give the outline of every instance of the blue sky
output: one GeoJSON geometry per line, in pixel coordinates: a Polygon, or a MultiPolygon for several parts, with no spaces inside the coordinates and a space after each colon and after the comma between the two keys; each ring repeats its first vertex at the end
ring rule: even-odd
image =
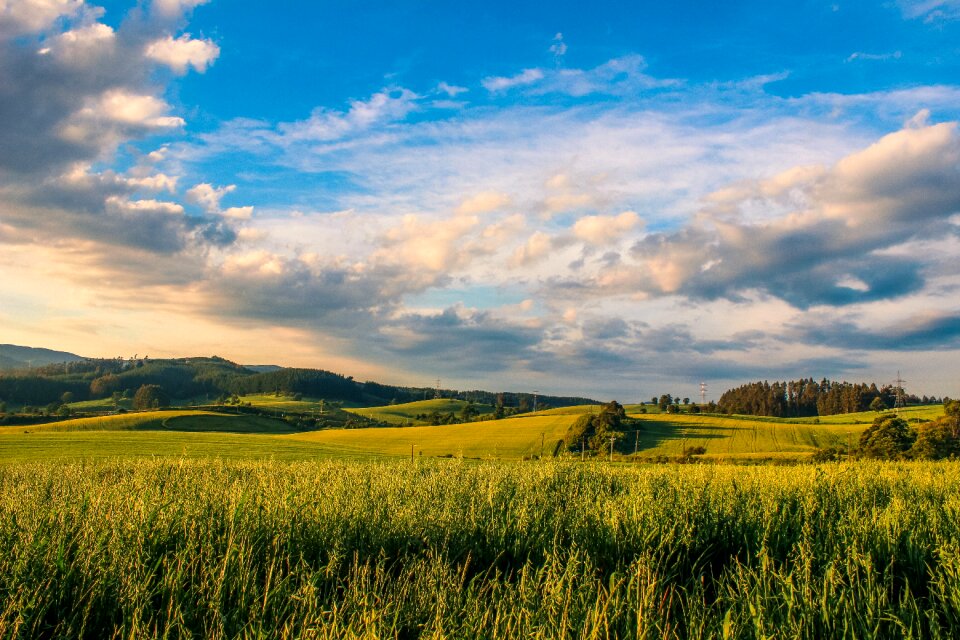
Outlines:
{"type": "Polygon", "coordinates": [[[437,379],[454,388],[527,389],[631,400],[666,392],[694,397],[702,379],[718,390],[756,378],[811,376],[889,382],[901,370],[916,392],[955,396],[960,344],[960,136],[960,4],[955,1],[744,3],[523,3],[370,2],[278,3],[182,0],[88,3],[77,0],[10,0],[0,7],[0,320],[7,341],[100,356],[216,354],[242,362],[322,367],[373,380],[421,385],[437,379]]]}

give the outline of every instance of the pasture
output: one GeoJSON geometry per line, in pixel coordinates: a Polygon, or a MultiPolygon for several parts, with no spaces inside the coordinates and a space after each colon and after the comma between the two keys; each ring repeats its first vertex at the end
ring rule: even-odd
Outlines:
{"type": "MultiPolygon", "coordinates": [[[[458,415],[468,403],[462,400],[450,399],[431,399],[422,401],[375,407],[346,409],[350,412],[370,419],[397,425],[419,425],[428,424],[425,420],[417,419],[418,415],[429,415],[433,413],[443,414],[452,413],[458,415]]],[[[493,407],[481,404],[473,404],[480,415],[493,413],[493,407]]]]}

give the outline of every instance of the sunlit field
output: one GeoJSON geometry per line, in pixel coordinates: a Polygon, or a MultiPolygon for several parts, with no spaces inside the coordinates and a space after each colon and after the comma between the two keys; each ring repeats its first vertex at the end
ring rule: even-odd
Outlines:
{"type": "Polygon", "coordinates": [[[240,462],[179,459],[0,466],[0,633],[3,637],[592,638],[951,638],[960,626],[960,470],[955,463],[870,463],[780,468],[701,465],[636,466],[570,462],[468,463],[459,461],[327,462],[240,462]]]}
{"type": "MultiPolygon", "coordinates": [[[[457,416],[468,403],[462,400],[448,399],[430,399],[415,402],[376,407],[347,409],[351,412],[372,419],[391,424],[404,425],[417,425],[428,424],[425,420],[419,419],[416,416],[429,415],[435,412],[441,414],[453,413],[457,416]]],[[[493,407],[481,404],[474,404],[474,409],[480,414],[489,414],[493,412],[493,407]]]]}

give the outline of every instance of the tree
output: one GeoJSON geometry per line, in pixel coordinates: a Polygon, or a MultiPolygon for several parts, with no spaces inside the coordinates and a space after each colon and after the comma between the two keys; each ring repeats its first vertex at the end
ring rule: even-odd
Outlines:
{"type": "Polygon", "coordinates": [[[148,385],[142,385],[137,391],[133,399],[133,405],[135,409],[147,409],[165,407],[170,405],[170,399],[159,385],[150,384],[148,385]]]}
{"type": "Polygon", "coordinates": [[[623,422],[626,418],[625,408],[615,400],[602,406],[598,415],[583,414],[569,429],[565,439],[571,449],[579,449],[582,441],[586,441],[588,449],[602,451],[608,447],[611,439],[615,441],[622,439],[624,435],[621,430],[623,422]]]}
{"type": "Polygon", "coordinates": [[[459,415],[459,419],[463,422],[469,422],[474,416],[478,415],[478,411],[472,402],[469,402],[462,407],[459,415]]]}
{"type": "Polygon", "coordinates": [[[861,436],[859,442],[859,454],[867,458],[894,459],[902,458],[915,442],[917,435],[905,420],[892,414],[884,414],[876,418],[873,423],[861,436]]]}
{"type": "Polygon", "coordinates": [[[120,379],[116,374],[109,373],[91,381],[90,386],[90,394],[95,398],[107,397],[120,388],[120,379]]]}
{"type": "Polygon", "coordinates": [[[881,397],[877,395],[871,402],[869,406],[870,410],[877,412],[882,412],[887,410],[888,408],[881,397]]]}
{"type": "Polygon", "coordinates": [[[950,416],[944,416],[930,423],[923,425],[919,428],[916,441],[911,449],[911,453],[915,458],[932,459],[941,459],[960,456],[960,432],[954,419],[950,416]]]}
{"type": "Polygon", "coordinates": [[[73,392],[67,391],[62,394],[60,399],[63,404],[68,404],[74,401],[75,397],[73,392]]]}

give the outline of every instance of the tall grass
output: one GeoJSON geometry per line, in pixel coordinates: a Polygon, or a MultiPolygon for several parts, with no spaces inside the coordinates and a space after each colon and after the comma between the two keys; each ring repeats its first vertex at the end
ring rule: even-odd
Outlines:
{"type": "Polygon", "coordinates": [[[692,466],[633,468],[571,463],[508,464],[311,462],[301,463],[194,461],[117,462],[63,465],[19,465],[0,468],[0,636],[30,638],[186,637],[409,638],[839,638],[956,637],[960,630],[960,468],[955,464],[870,464],[788,468],[692,466]]]}

